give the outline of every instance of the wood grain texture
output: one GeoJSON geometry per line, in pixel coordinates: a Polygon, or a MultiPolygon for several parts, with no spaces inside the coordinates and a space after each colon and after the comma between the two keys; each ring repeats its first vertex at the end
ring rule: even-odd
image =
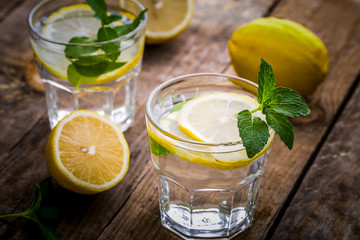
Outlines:
{"type": "MultiPolygon", "coordinates": [[[[358,75],[357,80],[348,92],[352,97],[350,102],[344,101],[347,107],[342,111],[342,115],[335,125],[311,167],[274,235],[274,239],[358,239],[360,235],[360,191],[358,186],[360,182],[360,163],[359,159],[360,151],[359,113],[360,89],[359,83],[360,79],[360,47],[356,44],[360,42],[360,15],[355,13],[360,13],[360,2],[352,1],[347,1],[347,5],[342,7],[343,13],[330,5],[318,14],[324,16],[334,11],[333,17],[351,30],[348,34],[343,34],[344,38],[339,40],[338,45],[333,42],[327,43],[339,50],[331,52],[333,65],[329,80],[334,79],[332,85],[328,85],[321,89],[325,106],[331,107],[335,98],[341,99],[338,93],[342,91],[341,86],[352,80],[358,75]],[[334,96],[330,98],[327,93],[332,92],[334,96]],[[351,22],[348,18],[356,18],[351,22]],[[343,46],[342,50],[337,48],[343,46]]],[[[334,36],[338,36],[337,31],[344,31],[345,26],[340,29],[332,29],[334,36]]]]}
{"type": "Polygon", "coordinates": [[[313,1],[303,0],[301,1],[281,1],[273,11],[272,16],[288,18],[296,21],[304,25],[314,32],[323,40],[329,51],[330,59],[330,71],[326,81],[308,102],[312,111],[310,116],[292,120],[295,136],[295,143],[292,151],[288,151],[280,141],[275,141],[272,147],[268,165],[264,175],[258,199],[257,209],[253,226],[241,235],[237,239],[265,239],[276,218],[294,187],[312,155],[316,152],[322,141],[322,137],[330,127],[343,101],[360,71],[359,59],[360,55],[357,37],[352,39],[355,30],[359,22],[359,8],[355,1],[345,1],[338,5],[333,1],[313,1]]]}
{"type": "Polygon", "coordinates": [[[360,178],[360,163],[359,159],[360,151],[360,128],[358,127],[360,116],[360,85],[357,89],[339,121],[338,121],[307,174],[280,224],[276,230],[273,239],[350,239],[358,239],[360,235],[360,192],[359,188],[360,178]]]}
{"type": "Polygon", "coordinates": [[[4,20],[0,22],[0,31],[7,34],[0,34],[0,66],[0,125],[5,127],[2,128],[2,132],[0,136],[0,159],[34,126],[41,116],[46,113],[45,102],[42,94],[37,93],[27,86],[25,82],[25,72],[27,63],[34,57],[29,43],[26,22],[26,15],[34,5],[34,1],[26,1],[22,4],[18,4],[19,7],[13,10],[4,20]],[[22,29],[14,32],[13,29],[22,29]]]}
{"type": "MultiPolygon", "coordinates": [[[[277,137],[271,151],[269,164],[263,178],[253,226],[235,239],[263,239],[270,236],[269,229],[278,221],[292,191],[323,142],[344,102],[360,70],[359,1],[355,0],[298,0],[252,0],[196,0],[195,16],[188,29],[172,42],[156,46],[146,46],[143,61],[143,68],[138,80],[137,107],[134,126],[125,133],[131,152],[129,171],[123,181],[116,187],[99,195],[91,196],[77,195],[56,186],[54,195],[61,207],[63,219],[55,231],[63,239],[179,239],[161,226],[160,222],[156,174],[151,165],[144,116],[144,109],[146,98],[155,86],[173,77],[194,72],[223,72],[232,73],[227,48],[227,42],[232,32],[239,26],[255,18],[268,14],[292,19],[310,28],[324,41],[329,50],[331,64],[328,79],[309,101],[312,111],[311,116],[293,120],[296,139],[293,151],[288,151],[277,137]],[[273,3],[278,3],[271,12],[273,3]]],[[[33,56],[26,29],[26,15],[38,0],[26,0],[15,6],[16,1],[0,2],[0,31],[7,33],[0,36],[0,123],[3,127],[0,137],[0,214],[25,210],[31,203],[35,183],[48,176],[44,160],[44,151],[49,129],[43,94],[35,91],[25,83],[25,73],[28,65],[33,56]],[[12,6],[7,15],[1,15],[8,6],[12,6]],[[12,29],[24,29],[19,32],[12,29]]],[[[348,125],[345,119],[351,116],[344,115],[318,156],[288,210],[274,235],[276,239],[293,238],[314,239],[318,236],[330,239],[338,237],[346,239],[346,232],[349,239],[359,233],[358,202],[359,198],[355,183],[359,181],[357,164],[358,149],[349,143],[359,141],[355,131],[356,125],[348,125]],[[336,174],[337,166],[341,160],[346,162],[339,170],[342,174],[336,174]],[[338,227],[326,228],[324,222],[338,227]],[[333,183],[322,190],[323,183],[333,183]],[[312,224],[322,230],[315,234],[316,227],[312,228],[312,224]],[[344,138],[350,134],[349,142],[344,138]],[[296,219],[293,214],[300,214],[296,219]],[[346,155],[339,154],[344,150],[346,155]],[[332,210],[331,214],[325,210],[332,210]]],[[[39,235],[36,225],[26,220],[16,219],[0,220],[0,239],[37,239],[39,235]]],[[[360,116],[356,115],[351,119],[354,124],[360,116]]],[[[356,98],[348,106],[356,105],[356,98]]],[[[346,112],[358,110],[355,106],[346,112]]]]}

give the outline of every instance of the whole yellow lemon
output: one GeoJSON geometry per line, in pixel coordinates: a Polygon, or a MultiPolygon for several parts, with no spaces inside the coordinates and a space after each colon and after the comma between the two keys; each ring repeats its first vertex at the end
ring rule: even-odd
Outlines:
{"type": "Polygon", "coordinates": [[[265,17],[254,20],[234,31],[229,41],[228,46],[231,59],[234,68],[239,76],[257,83],[257,77],[259,70],[260,58],[265,59],[273,68],[277,85],[287,87],[297,91],[304,97],[312,95],[320,85],[326,78],[329,66],[329,58],[327,49],[321,40],[312,32],[303,26],[293,21],[271,17],[265,17]]]}

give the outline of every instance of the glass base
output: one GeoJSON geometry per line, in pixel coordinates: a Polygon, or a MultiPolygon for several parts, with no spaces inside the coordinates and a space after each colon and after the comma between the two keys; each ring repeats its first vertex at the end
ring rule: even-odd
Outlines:
{"type": "Polygon", "coordinates": [[[254,178],[248,182],[240,185],[235,189],[190,189],[162,175],[159,175],[160,203],[161,221],[163,226],[183,238],[188,239],[204,238],[209,239],[213,238],[230,239],[250,227],[252,222],[255,209],[256,198],[259,190],[261,175],[254,178]]]}
{"type": "Polygon", "coordinates": [[[189,215],[189,209],[180,205],[172,204],[166,214],[163,214],[161,222],[162,226],[170,230],[184,239],[195,239],[204,238],[209,239],[214,238],[219,239],[231,239],[251,226],[252,218],[248,213],[245,208],[234,209],[234,215],[230,217],[238,219],[236,226],[229,228],[230,219],[228,215],[220,212],[217,208],[209,209],[193,210],[192,215],[192,228],[189,229],[187,216],[189,215]]]}

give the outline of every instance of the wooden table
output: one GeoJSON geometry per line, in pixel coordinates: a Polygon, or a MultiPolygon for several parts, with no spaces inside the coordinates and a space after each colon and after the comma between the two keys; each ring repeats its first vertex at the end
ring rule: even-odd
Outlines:
{"type": "MultiPolygon", "coordinates": [[[[179,239],[161,226],[158,203],[157,180],[151,164],[144,118],[144,107],[147,96],[154,87],[171,78],[184,74],[199,72],[219,72],[233,74],[227,49],[227,42],[232,32],[239,26],[253,19],[263,16],[272,16],[288,18],[303,24],[317,34],[324,42],[330,53],[330,70],[327,80],[308,101],[312,111],[310,116],[293,120],[295,139],[294,149],[289,152],[276,136],[262,183],[253,226],[235,239],[360,239],[360,126],[360,74],[360,0],[353,0],[197,0],[194,17],[188,29],[177,40],[158,46],[146,46],[142,71],[139,77],[137,95],[137,110],[134,126],[124,134],[130,146],[131,155],[129,171],[123,181],[111,190],[92,196],[77,195],[57,187],[54,192],[62,208],[62,219],[56,228],[56,233],[63,239],[179,239]]],[[[36,183],[47,177],[44,154],[46,141],[50,131],[43,92],[36,90],[27,83],[26,78],[34,74],[33,59],[26,23],[26,15],[38,0],[19,0],[9,1],[1,0],[0,5],[0,172],[0,214],[20,212],[28,208],[31,204],[36,183]]],[[[0,220],[0,239],[38,239],[42,236],[34,223],[26,219],[11,218],[0,220]]]]}

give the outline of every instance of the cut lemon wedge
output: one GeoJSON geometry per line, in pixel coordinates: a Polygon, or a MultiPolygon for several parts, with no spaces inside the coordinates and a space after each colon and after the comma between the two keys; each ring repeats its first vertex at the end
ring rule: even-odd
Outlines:
{"type": "Polygon", "coordinates": [[[128,145],[121,131],[117,125],[109,119],[91,111],[79,110],[73,112],[61,120],[52,131],[49,137],[46,150],[46,156],[47,166],[50,174],[59,184],[65,188],[78,193],[87,194],[92,194],[101,192],[114,186],[123,179],[127,171],[129,163],[129,150],[128,145]]]}
{"type": "MultiPolygon", "coordinates": [[[[191,21],[193,15],[194,7],[194,0],[138,0],[144,7],[148,9],[148,22],[146,28],[146,42],[152,44],[157,44],[161,43],[166,42],[175,38],[183,32],[187,28],[191,21]]],[[[119,0],[120,5],[124,4],[122,0],[119,0]]]]}
{"type": "MultiPolygon", "coordinates": [[[[72,37],[88,37],[96,39],[98,30],[101,26],[101,22],[97,19],[93,17],[94,13],[88,5],[84,4],[75,4],[60,9],[49,16],[46,20],[42,29],[41,34],[48,39],[56,42],[67,43],[72,37]]],[[[41,63],[53,74],[58,77],[67,80],[67,69],[70,62],[64,55],[65,45],[48,42],[42,42],[40,46],[37,42],[32,41],[32,45],[36,56],[41,63]]],[[[135,39],[131,39],[123,45],[130,46],[122,50],[117,62],[126,62],[126,64],[121,67],[94,78],[91,83],[97,84],[112,81],[117,79],[131,70],[140,62],[144,46],[144,38],[142,38],[134,43],[135,39]]],[[[110,24],[113,27],[123,24],[119,21],[116,21],[110,24]]],[[[97,55],[103,55],[105,54],[98,49],[97,55]]]]}

